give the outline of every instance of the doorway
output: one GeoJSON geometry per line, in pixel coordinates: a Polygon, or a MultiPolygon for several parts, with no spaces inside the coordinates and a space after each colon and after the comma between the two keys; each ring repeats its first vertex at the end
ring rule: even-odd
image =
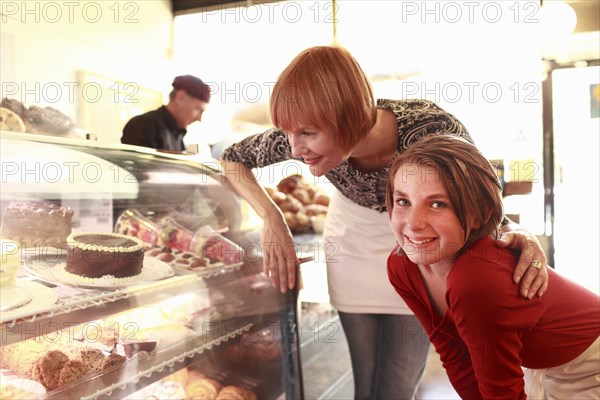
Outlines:
{"type": "Polygon", "coordinates": [[[600,289],[599,224],[600,226],[600,166],[599,161],[600,115],[598,115],[600,96],[600,66],[560,68],[552,71],[552,101],[554,156],[554,227],[553,232],[555,252],[554,257],[556,269],[563,275],[598,293],[600,289]]]}

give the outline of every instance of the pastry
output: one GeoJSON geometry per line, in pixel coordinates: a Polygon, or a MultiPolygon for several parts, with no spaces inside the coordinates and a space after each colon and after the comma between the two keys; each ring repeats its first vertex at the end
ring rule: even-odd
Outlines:
{"type": "Polygon", "coordinates": [[[324,215],[328,212],[328,207],[320,204],[311,204],[306,206],[303,210],[305,214],[309,217],[311,217],[319,215],[324,215]]]}
{"type": "Polygon", "coordinates": [[[312,199],[308,191],[304,188],[295,188],[291,193],[291,194],[294,198],[298,200],[304,205],[308,205],[312,203],[312,199]]]}
{"type": "Polygon", "coordinates": [[[315,196],[314,200],[314,204],[318,204],[326,206],[329,206],[330,201],[330,197],[327,195],[323,193],[317,193],[315,196]]]}
{"type": "Polygon", "coordinates": [[[24,120],[27,113],[27,109],[22,103],[15,99],[3,98],[1,102],[0,103],[0,107],[2,107],[10,110],[17,114],[20,118],[24,120]]]}
{"type": "Polygon", "coordinates": [[[25,125],[23,121],[18,114],[4,107],[0,107],[0,130],[18,132],[25,132],[25,125]]]}
{"type": "Polygon", "coordinates": [[[279,208],[284,212],[293,212],[293,213],[297,212],[302,208],[305,206],[298,200],[290,194],[289,194],[287,195],[286,196],[286,200],[283,201],[278,204],[279,208]]]}
{"type": "Polygon", "coordinates": [[[59,374],[58,387],[66,386],[82,378],[87,375],[89,371],[87,367],[83,362],[76,360],[68,360],[62,367],[59,374]]]}
{"type": "Polygon", "coordinates": [[[85,365],[87,370],[87,374],[92,374],[97,373],[102,371],[103,367],[106,357],[100,350],[90,347],[84,347],[74,351],[66,353],[71,360],[79,361],[85,365]]]}
{"type": "Polygon", "coordinates": [[[304,186],[304,180],[303,176],[298,174],[294,174],[287,177],[281,180],[277,185],[277,189],[282,192],[287,194],[292,192],[299,187],[304,186]]]}
{"type": "Polygon", "coordinates": [[[216,400],[256,400],[257,398],[256,394],[252,391],[248,389],[242,387],[236,386],[225,386],[219,393],[216,400]]]}
{"type": "Polygon", "coordinates": [[[53,350],[48,352],[34,364],[32,378],[42,384],[46,389],[51,390],[58,388],[59,384],[61,371],[63,367],[69,360],[67,356],[62,352],[58,350],[53,350]]]}
{"type": "Polygon", "coordinates": [[[30,126],[28,130],[32,133],[59,135],[68,135],[75,126],[69,117],[68,117],[57,109],[50,107],[44,107],[30,106],[26,113],[25,118],[30,126]]]}
{"type": "Polygon", "coordinates": [[[198,379],[188,382],[185,388],[186,396],[186,400],[216,400],[218,394],[221,389],[221,385],[219,381],[211,379],[206,378],[202,379],[198,379]]]}

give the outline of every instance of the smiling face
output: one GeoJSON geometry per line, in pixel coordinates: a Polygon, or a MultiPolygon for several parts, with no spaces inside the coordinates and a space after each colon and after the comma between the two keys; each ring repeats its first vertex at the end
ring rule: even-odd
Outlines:
{"type": "Polygon", "coordinates": [[[289,144],[290,144],[293,156],[300,158],[308,165],[311,173],[315,176],[321,176],[333,169],[342,162],[345,158],[344,154],[332,135],[311,127],[302,127],[290,132],[286,132],[289,144]]]}
{"type": "MultiPolygon", "coordinates": [[[[430,166],[419,165],[412,162],[401,165],[393,181],[393,207],[391,211],[391,225],[399,244],[410,260],[418,265],[445,266],[452,263],[465,244],[467,236],[453,208],[446,189],[443,184],[438,170],[430,166]]],[[[475,226],[475,220],[474,216],[468,216],[468,229],[475,226]]]]}
{"type": "Polygon", "coordinates": [[[309,166],[312,174],[321,176],[339,164],[364,140],[377,121],[377,109],[369,79],[351,54],[345,49],[335,46],[315,46],[302,51],[284,70],[278,78],[270,99],[270,115],[273,126],[287,133],[294,157],[301,157],[309,166]]]}

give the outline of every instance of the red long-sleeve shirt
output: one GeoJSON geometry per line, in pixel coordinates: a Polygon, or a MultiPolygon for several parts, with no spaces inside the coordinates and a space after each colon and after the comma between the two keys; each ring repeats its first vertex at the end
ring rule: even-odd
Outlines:
{"type": "Polygon", "coordinates": [[[417,266],[406,257],[392,253],[388,260],[388,274],[391,283],[422,323],[441,358],[450,380],[462,399],[525,399],[522,367],[539,369],[562,365],[578,357],[600,334],[600,297],[549,269],[549,287],[542,298],[525,299],[519,295],[519,286],[511,280],[516,263],[511,250],[497,248],[492,239],[486,238],[476,242],[458,258],[447,278],[446,301],[448,309],[444,317],[434,312],[417,266]]]}

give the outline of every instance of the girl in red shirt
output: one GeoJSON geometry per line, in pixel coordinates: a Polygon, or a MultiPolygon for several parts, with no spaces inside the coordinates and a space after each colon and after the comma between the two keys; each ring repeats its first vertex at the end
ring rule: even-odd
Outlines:
{"type": "Polygon", "coordinates": [[[544,296],[526,300],[519,296],[518,287],[510,278],[517,260],[511,250],[495,247],[492,240],[503,217],[501,189],[494,169],[476,147],[461,138],[443,135],[421,139],[396,158],[390,169],[386,200],[392,228],[400,246],[388,258],[388,276],[393,286],[422,323],[437,351],[453,385],[463,399],[524,399],[527,393],[533,398],[599,399],[600,395],[600,298],[594,293],[549,270],[551,284],[544,296]]]}

